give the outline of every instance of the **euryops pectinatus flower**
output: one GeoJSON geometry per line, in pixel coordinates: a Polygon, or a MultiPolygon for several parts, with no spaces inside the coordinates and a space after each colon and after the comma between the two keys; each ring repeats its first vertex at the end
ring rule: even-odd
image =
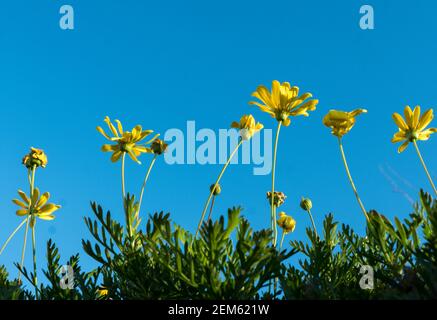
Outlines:
{"type": "Polygon", "coordinates": [[[22,163],[27,167],[25,168],[31,169],[35,167],[40,167],[45,168],[48,162],[48,160],[47,156],[44,152],[43,150],[32,147],[29,153],[23,157],[22,163]]]}
{"type": "Polygon", "coordinates": [[[118,120],[114,120],[117,124],[117,129],[112,123],[109,117],[106,117],[104,121],[106,122],[114,137],[111,137],[106,133],[102,127],[98,126],[97,129],[104,137],[116,144],[106,144],[102,146],[102,151],[107,152],[112,152],[111,161],[114,162],[118,161],[126,152],[136,163],[141,163],[137,158],[143,153],[152,153],[152,150],[145,146],[152,142],[156,137],[156,136],[142,145],[138,144],[153,132],[152,130],[142,130],[142,126],[138,125],[133,128],[131,132],[123,130],[122,123],[118,120]]]}
{"type": "Polygon", "coordinates": [[[357,109],[350,112],[348,112],[337,110],[330,110],[327,115],[323,118],[323,124],[328,127],[332,129],[332,134],[338,137],[342,137],[350,131],[355,124],[356,120],[355,117],[360,114],[368,112],[364,109],[357,109]]]}
{"type": "Polygon", "coordinates": [[[399,113],[393,113],[393,119],[400,130],[396,133],[395,133],[391,141],[394,143],[405,141],[399,146],[398,151],[399,153],[403,152],[407,147],[409,143],[414,141],[421,140],[425,141],[428,140],[431,134],[437,132],[437,128],[430,128],[426,129],[433,119],[433,109],[428,110],[420,117],[421,110],[420,106],[416,106],[413,112],[409,106],[406,106],[404,111],[405,121],[399,113]]]}
{"type": "MultiPolygon", "coordinates": [[[[15,199],[11,200],[21,208],[16,211],[17,216],[29,216],[33,218],[37,218],[44,220],[51,220],[55,219],[53,212],[57,211],[62,206],[51,203],[47,203],[50,198],[50,193],[46,192],[40,196],[40,193],[38,188],[33,189],[33,194],[31,198],[26,195],[22,190],[17,190],[21,200],[15,199]]],[[[35,220],[33,219],[30,222],[30,226],[33,227],[35,220]]]]}
{"type": "Polygon", "coordinates": [[[294,231],[296,226],[296,222],[292,217],[287,215],[285,212],[281,212],[279,215],[279,219],[277,221],[278,226],[281,227],[286,234],[294,231]]]}
{"type": "Polygon", "coordinates": [[[351,175],[347,162],[343,147],[342,141],[342,137],[346,134],[352,129],[356,122],[355,117],[360,114],[368,112],[364,109],[357,109],[350,112],[341,111],[337,110],[330,110],[327,115],[323,118],[323,124],[328,127],[332,129],[332,134],[338,138],[339,146],[346,172],[352,188],[359,205],[361,209],[367,220],[369,220],[367,212],[359,196],[351,175]]]}
{"type": "Polygon", "coordinates": [[[308,116],[308,111],[314,111],[319,100],[307,100],[313,97],[311,93],[305,93],[299,96],[299,88],[295,86],[291,87],[290,82],[283,82],[282,85],[279,81],[275,80],[272,83],[271,93],[265,86],[260,85],[252,95],[254,97],[260,100],[261,103],[254,101],[249,102],[250,104],[257,105],[262,111],[267,113],[285,126],[289,126],[291,122],[289,118],[291,116],[300,116],[298,115],[308,116]]]}
{"type": "Polygon", "coordinates": [[[240,135],[243,140],[248,140],[256,133],[262,129],[263,129],[263,125],[259,122],[257,123],[252,115],[243,115],[240,120],[240,122],[235,122],[237,121],[232,122],[231,127],[235,128],[240,130],[240,135]]]}
{"type": "Polygon", "coordinates": [[[400,130],[396,133],[395,133],[391,141],[394,143],[404,141],[398,149],[398,153],[402,152],[406,149],[410,142],[414,145],[415,149],[433,189],[437,196],[437,190],[421,154],[417,144],[417,140],[427,141],[432,133],[437,132],[437,128],[430,128],[426,129],[433,119],[433,109],[428,109],[421,117],[420,115],[421,111],[420,106],[415,106],[414,111],[408,106],[406,106],[404,110],[405,121],[400,114],[394,112],[393,117],[394,121],[400,130]]]}
{"type": "MultiPolygon", "coordinates": [[[[261,101],[260,102],[254,101],[248,102],[250,104],[258,106],[262,111],[267,113],[278,121],[273,152],[272,175],[272,188],[271,193],[275,195],[275,182],[276,160],[280,130],[282,125],[289,126],[291,122],[290,117],[303,115],[304,116],[309,116],[308,111],[314,111],[318,103],[317,99],[308,100],[312,98],[312,93],[305,93],[299,96],[299,88],[295,86],[292,87],[289,82],[283,82],[282,85],[279,81],[275,80],[272,83],[272,88],[270,92],[265,86],[261,85],[251,95],[261,101]]],[[[276,246],[277,242],[276,214],[276,206],[271,198],[271,223],[273,234],[273,246],[276,246]]]]}

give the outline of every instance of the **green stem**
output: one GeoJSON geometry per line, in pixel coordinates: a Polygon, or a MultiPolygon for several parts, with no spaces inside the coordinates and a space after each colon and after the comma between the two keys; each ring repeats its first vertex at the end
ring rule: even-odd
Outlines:
{"type": "Polygon", "coordinates": [[[35,222],[31,229],[32,229],[32,245],[33,261],[34,277],[35,295],[36,299],[38,299],[38,293],[37,282],[38,284],[37,275],[37,271],[36,252],[36,243],[35,234],[36,220],[35,222]]]}
{"type": "MultiPolygon", "coordinates": [[[[30,219],[30,215],[28,219],[27,219],[24,237],[22,251],[20,266],[20,268],[18,276],[18,281],[22,280],[21,279],[21,271],[23,267],[24,263],[26,247],[27,247],[27,239],[29,227],[30,219]]],[[[34,188],[35,180],[36,166],[34,165],[32,169],[29,169],[28,176],[30,188],[30,199],[32,199],[34,188]]],[[[30,203],[30,207],[31,207],[35,204],[30,203]]]]}
{"type": "Polygon", "coordinates": [[[208,224],[211,219],[214,205],[216,196],[213,196],[211,203],[209,215],[207,221],[208,224]]]}
{"type": "Polygon", "coordinates": [[[4,244],[1,248],[0,251],[0,255],[1,255],[7,246],[14,236],[21,228],[26,222],[29,218],[26,218],[26,219],[22,221],[14,231],[13,231],[4,244]]]}
{"type": "Polygon", "coordinates": [[[148,180],[152,169],[156,161],[157,157],[157,155],[155,155],[151,162],[149,166],[144,180],[143,183],[140,195],[138,210],[138,214],[139,213],[141,208],[144,192],[146,185],[146,184],[148,180]]]}
{"type": "Polygon", "coordinates": [[[125,191],[125,160],[126,154],[124,151],[122,156],[121,171],[121,176],[122,182],[121,180],[122,186],[122,190],[123,206],[125,205],[125,196],[126,198],[125,191]]]}
{"type": "Polygon", "coordinates": [[[274,205],[275,195],[275,177],[276,165],[277,151],[280,131],[282,122],[279,121],[276,133],[274,149],[273,154],[272,175],[272,186],[271,195],[272,193],[271,202],[271,223],[273,235],[273,246],[276,247],[277,243],[277,236],[276,215],[276,206],[274,205]]]}
{"type": "Polygon", "coordinates": [[[367,220],[368,222],[369,220],[369,218],[366,210],[359,196],[356,188],[354,183],[348,166],[343,147],[341,137],[338,137],[339,145],[343,161],[346,171],[348,178],[352,187],[354,193],[359,205],[365,216],[367,220]]]}
{"type": "Polygon", "coordinates": [[[280,246],[280,250],[282,250],[283,244],[285,237],[286,234],[283,230],[282,234],[280,246]]]}
{"type": "Polygon", "coordinates": [[[229,157],[227,161],[223,167],[221,172],[218,177],[215,183],[213,189],[212,187],[208,198],[205,204],[204,208],[202,212],[201,218],[198,225],[194,239],[195,238],[196,238],[201,228],[203,221],[204,221],[206,212],[210,202],[213,196],[213,193],[220,181],[226,169],[230,163],[232,159],[237,152],[244,140],[240,139],[239,143],[229,157]]]}
{"type": "Polygon", "coordinates": [[[414,145],[419,158],[425,171],[429,181],[433,189],[435,194],[437,195],[437,190],[434,184],[430,174],[425,163],[423,158],[418,147],[416,140],[413,140],[413,143],[414,145]]]}
{"type": "Polygon", "coordinates": [[[315,223],[310,209],[307,210],[307,211],[309,215],[314,231],[316,235],[317,238],[318,236],[318,235],[315,223]]]}

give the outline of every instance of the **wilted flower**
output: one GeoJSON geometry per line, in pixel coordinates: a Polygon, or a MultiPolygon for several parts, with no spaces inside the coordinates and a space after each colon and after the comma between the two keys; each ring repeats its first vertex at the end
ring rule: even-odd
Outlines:
{"type": "Polygon", "coordinates": [[[302,198],[301,203],[300,201],[300,206],[303,210],[308,211],[312,209],[312,201],[308,198],[302,198]]]}
{"type": "Polygon", "coordinates": [[[138,145],[138,143],[145,139],[149,135],[154,131],[150,130],[145,130],[143,131],[141,126],[137,125],[131,132],[123,130],[122,123],[118,120],[114,120],[117,124],[118,131],[112,123],[109,117],[106,117],[104,121],[106,122],[110,130],[114,136],[110,137],[99,125],[96,129],[106,138],[111,141],[117,143],[113,145],[108,144],[102,145],[102,152],[112,152],[111,161],[115,162],[119,160],[123,153],[127,153],[135,162],[140,163],[137,157],[141,155],[141,153],[152,153],[152,150],[144,145],[150,144],[156,137],[156,136],[142,145],[138,145]]]}
{"type": "Polygon", "coordinates": [[[363,109],[357,109],[350,112],[346,112],[337,110],[330,110],[327,115],[323,119],[323,124],[328,127],[332,129],[332,134],[340,138],[351,130],[355,123],[355,117],[362,113],[367,113],[367,110],[363,109]]]}
{"type": "Polygon", "coordinates": [[[263,128],[263,125],[259,122],[257,123],[252,115],[245,115],[241,117],[240,122],[236,122],[234,121],[231,125],[232,128],[235,128],[240,130],[240,136],[241,136],[243,140],[249,140],[252,136],[263,128]]]}
{"type": "Polygon", "coordinates": [[[277,221],[278,226],[282,228],[284,232],[285,233],[289,233],[294,231],[296,226],[296,221],[290,216],[286,215],[286,213],[285,212],[281,212],[279,215],[279,219],[277,221]]]}
{"type": "Polygon", "coordinates": [[[289,126],[291,121],[288,117],[292,116],[300,116],[298,115],[308,116],[308,111],[314,111],[319,100],[306,100],[312,97],[312,93],[305,93],[299,96],[299,88],[295,86],[291,87],[290,83],[286,82],[281,83],[275,79],[272,83],[272,87],[271,92],[263,85],[258,86],[257,90],[251,95],[260,100],[262,103],[251,101],[250,104],[257,105],[262,111],[267,113],[285,126],[289,126]]]}
{"type": "MultiPolygon", "coordinates": [[[[277,192],[275,190],[274,194],[275,194],[273,201],[273,206],[278,207],[282,205],[287,197],[283,192],[277,192]]],[[[267,192],[267,199],[269,200],[269,204],[271,204],[272,202],[272,194],[269,190],[269,192],[267,192]]]]}
{"type": "Polygon", "coordinates": [[[52,214],[62,206],[51,203],[47,203],[50,197],[50,193],[46,192],[40,196],[39,188],[34,188],[32,196],[30,199],[22,190],[18,190],[18,194],[22,200],[15,199],[11,200],[22,209],[17,210],[16,213],[19,216],[32,216],[37,217],[43,220],[52,220],[56,217],[52,214]]]}
{"type": "Polygon", "coordinates": [[[31,147],[29,154],[25,155],[23,158],[22,163],[29,169],[31,169],[35,167],[40,167],[45,168],[48,162],[47,156],[44,152],[43,150],[31,147]]]}
{"type": "Polygon", "coordinates": [[[210,187],[210,192],[212,192],[214,196],[216,196],[220,194],[221,192],[221,187],[218,183],[217,185],[213,184],[210,187]]]}
{"type": "Polygon", "coordinates": [[[165,152],[166,152],[168,145],[162,140],[158,138],[152,142],[152,143],[150,148],[155,155],[160,155],[165,152]]]}
{"type": "Polygon", "coordinates": [[[405,121],[400,114],[394,112],[393,117],[394,121],[399,128],[399,131],[393,136],[392,141],[394,143],[404,141],[398,149],[399,153],[403,152],[407,147],[409,143],[418,140],[428,140],[431,134],[437,132],[437,128],[429,128],[425,130],[426,127],[430,124],[433,119],[433,109],[428,110],[420,117],[421,110],[420,106],[416,106],[413,112],[409,106],[406,106],[404,110],[405,121]]]}

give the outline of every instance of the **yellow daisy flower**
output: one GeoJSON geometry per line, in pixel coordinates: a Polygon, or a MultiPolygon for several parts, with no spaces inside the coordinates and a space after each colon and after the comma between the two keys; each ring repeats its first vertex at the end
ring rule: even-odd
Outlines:
{"type": "Polygon", "coordinates": [[[399,153],[403,152],[407,147],[410,142],[417,140],[421,140],[425,141],[428,140],[431,134],[437,132],[437,128],[432,128],[424,129],[429,125],[433,119],[433,109],[428,110],[420,117],[421,110],[420,106],[416,106],[413,111],[410,106],[406,106],[404,110],[405,121],[400,114],[394,112],[393,117],[394,121],[400,130],[396,133],[395,133],[391,141],[394,143],[405,141],[399,146],[398,151],[399,153]]]}
{"type": "MultiPolygon", "coordinates": [[[[35,188],[30,199],[23,191],[19,190],[17,191],[21,199],[22,200],[14,199],[12,201],[21,208],[16,211],[17,216],[26,216],[30,215],[34,217],[37,217],[43,220],[51,220],[55,219],[53,212],[57,211],[62,206],[51,203],[47,203],[50,198],[50,193],[46,192],[40,196],[39,188],[35,188]]],[[[34,220],[31,220],[31,224],[34,224],[34,220]]]]}
{"type": "Polygon", "coordinates": [[[285,234],[289,233],[294,231],[296,226],[296,221],[290,216],[289,216],[284,212],[280,212],[279,217],[279,218],[277,221],[278,226],[282,228],[285,234]]]}
{"type": "Polygon", "coordinates": [[[122,123],[118,120],[114,120],[117,124],[117,129],[112,123],[109,117],[106,117],[104,121],[106,122],[110,130],[114,136],[111,137],[104,131],[102,127],[98,126],[97,129],[104,137],[113,142],[117,142],[114,145],[106,144],[102,146],[102,152],[112,152],[111,161],[115,162],[119,160],[123,153],[127,153],[134,161],[140,164],[140,162],[137,157],[144,153],[152,153],[151,149],[145,146],[151,143],[157,136],[146,142],[142,145],[137,145],[154,131],[150,130],[145,130],[143,131],[141,126],[137,125],[131,132],[123,130],[122,123]]]}
{"type": "Polygon", "coordinates": [[[353,127],[356,121],[355,117],[360,114],[368,112],[364,109],[357,109],[350,112],[348,112],[337,110],[330,110],[327,115],[323,118],[323,124],[328,127],[332,129],[332,134],[338,137],[341,137],[349,132],[353,127]]]}
{"type": "Polygon", "coordinates": [[[259,122],[257,123],[252,115],[243,115],[240,120],[240,122],[232,122],[231,127],[235,128],[240,130],[240,136],[241,136],[243,140],[248,140],[256,133],[262,129],[263,129],[263,125],[259,122]]]}
{"type": "Polygon", "coordinates": [[[258,86],[257,90],[251,95],[260,100],[262,103],[254,101],[249,102],[249,104],[256,105],[264,112],[268,113],[274,118],[285,126],[289,126],[291,121],[288,117],[292,116],[300,116],[298,115],[308,116],[308,111],[314,111],[319,100],[307,100],[313,97],[311,93],[305,93],[299,96],[299,88],[295,86],[291,87],[290,83],[286,82],[281,83],[275,79],[272,83],[272,87],[271,92],[263,85],[258,86]]]}

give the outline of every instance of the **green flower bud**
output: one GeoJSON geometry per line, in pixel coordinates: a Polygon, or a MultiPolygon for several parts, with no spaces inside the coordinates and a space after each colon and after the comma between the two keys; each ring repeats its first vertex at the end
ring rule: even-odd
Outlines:
{"type": "Polygon", "coordinates": [[[213,184],[210,186],[210,190],[213,194],[215,196],[219,195],[221,192],[221,187],[218,183],[214,189],[215,184],[213,184]]]}
{"type": "Polygon", "coordinates": [[[301,203],[300,201],[300,206],[303,210],[307,211],[311,210],[312,206],[312,201],[308,198],[302,198],[301,203]]]}

